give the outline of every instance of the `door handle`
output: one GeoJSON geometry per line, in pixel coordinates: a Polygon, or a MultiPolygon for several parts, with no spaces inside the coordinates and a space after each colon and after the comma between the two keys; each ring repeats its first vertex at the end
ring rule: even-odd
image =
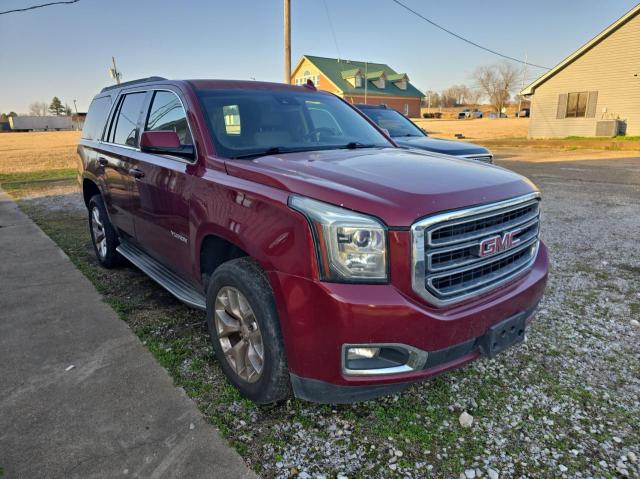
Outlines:
{"type": "Polygon", "coordinates": [[[103,157],[100,157],[98,160],[98,162],[101,167],[105,167],[108,166],[109,163],[107,159],[103,157]]]}
{"type": "Polygon", "coordinates": [[[145,173],[141,170],[137,168],[133,168],[129,169],[129,174],[135,178],[138,179],[143,178],[145,175],[145,173]]]}

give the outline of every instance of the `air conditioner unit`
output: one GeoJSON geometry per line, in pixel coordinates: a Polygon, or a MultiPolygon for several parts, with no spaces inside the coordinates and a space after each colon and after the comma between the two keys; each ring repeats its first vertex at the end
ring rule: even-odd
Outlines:
{"type": "Polygon", "coordinates": [[[598,136],[608,137],[621,136],[626,134],[626,122],[622,120],[604,120],[596,122],[596,130],[595,135],[598,136]]]}

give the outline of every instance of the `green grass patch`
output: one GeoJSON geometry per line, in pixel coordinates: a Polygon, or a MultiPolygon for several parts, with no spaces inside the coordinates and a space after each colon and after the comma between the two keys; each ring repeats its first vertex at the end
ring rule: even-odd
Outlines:
{"type": "Polygon", "coordinates": [[[4,173],[0,173],[0,184],[4,185],[15,184],[21,184],[45,181],[62,180],[76,177],[77,173],[76,169],[71,168],[69,169],[58,169],[38,171],[28,172],[4,173]]]}

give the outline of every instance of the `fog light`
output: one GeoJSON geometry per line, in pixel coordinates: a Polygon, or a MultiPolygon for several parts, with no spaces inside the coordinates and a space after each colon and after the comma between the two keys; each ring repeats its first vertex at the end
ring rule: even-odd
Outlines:
{"type": "Polygon", "coordinates": [[[360,347],[356,348],[348,348],[347,353],[347,360],[369,359],[378,356],[380,352],[380,348],[376,347],[360,347]]]}
{"type": "Polygon", "coordinates": [[[426,362],[427,353],[414,347],[402,344],[393,344],[355,345],[343,345],[343,370],[345,374],[352,375],[370,375],[393,374],[409,372],[422,369],[426,362]]]}

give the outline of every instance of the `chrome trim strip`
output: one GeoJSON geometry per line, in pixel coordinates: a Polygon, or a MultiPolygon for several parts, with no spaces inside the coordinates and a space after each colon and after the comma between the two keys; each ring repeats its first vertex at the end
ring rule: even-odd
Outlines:
{"type": "Polygon", "coordinates": [[[521,269],[497,282],[457,297],[445,299],[437,297],[429,292],[425,286],[426,276],[425,245],[425,230],[438,223],[466,218],[472,216],[484,215],[504,209],[522,206],[526,203],[540,198],[540,192],[535,192],[502,201],[438,214],[419,220],[411,226],[411,236],[412,246],[411,250],[412,274],[412,288],[415,293],[431,304],[438,306],[444,306],[454,304],[475,297],[479,296],[516,278],[531,267],[537,256],[538,249],[537,242],[535,251],[530,262],[521,269]]]}
{"type": "Polygon", "coordinates": [[[385,375],[403,373],[415,371],[423,369],[427,360],[428,352],[422,350],[402,343],[373,343],[357,344],[347,343],[342,345],[341,352],[341,362],[343,375],[350,376],[362,376],[385,375]],[[381,348],[386,347],[406,350],[409,354],[409,358],[406,364],[396,367],[372,369],[350,369],[346,367],[347,350],[350,348],[373,348],[375,347],[381,348]]]}

